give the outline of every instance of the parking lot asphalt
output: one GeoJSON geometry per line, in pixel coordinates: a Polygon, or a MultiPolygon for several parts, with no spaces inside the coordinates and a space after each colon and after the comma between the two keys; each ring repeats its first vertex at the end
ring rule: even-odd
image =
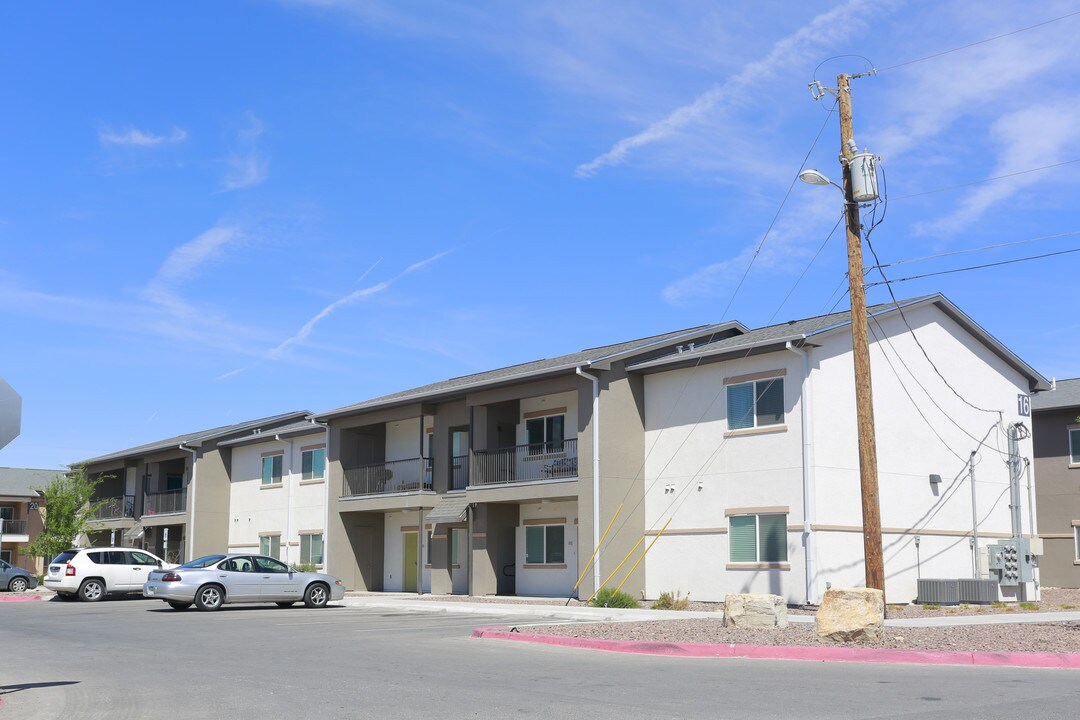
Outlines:
{"type": "Polygon", "coordinates": [[[451,717],[504,718],[513,715],[565,718],[747,717],[843,718],[847,717],[1002,718],[1035,713],[1039,718],[1072,717],[1080,699],[1074,672],[1059,670],[853,665],[734,659],[716,660],[587,652],[567,648],[471,639],[477,626],[552,620],[524,615],[480,615],[446,611],[410,612],[392,608],[335,606],[321,610],[234,605],[215,613],[170,610],[162,603],[134,598],[90,604],[57,601],[10,604],[0,607],[0,718],[206,718],[415,717],[431,713],[451,717]]]}

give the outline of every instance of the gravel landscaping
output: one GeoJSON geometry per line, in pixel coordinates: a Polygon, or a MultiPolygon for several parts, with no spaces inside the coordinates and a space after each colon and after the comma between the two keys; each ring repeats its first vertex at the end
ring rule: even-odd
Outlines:
{"type": "MultiPolygon", "coordinates": [[[[769,645],[834,646],[839,644],[818,637],[812,623],[791,623],[785,629],[746,629],[724,628],[722,621],[722,604],[691,603],[691,610],[717,609],[717,619],[679,619],[637,622],[599,623],[572,623],[553,625],[518,627],[521,632],[586,638],[646,642],[769,645]]],[[[1038,622],[940,627],[886,627],[882,638],[856,643],[859,648],[962,651],[1080,653],[1080,622],[1038,622]]],[[[888,606],[888,618],[932,616],[1080,611],[1080,590],[1044,588],[1040,603],[1001,603],[990,606],[888,606]]],[[[791,613],[812,613],[811,609],[793,609],[791,613]]]]}

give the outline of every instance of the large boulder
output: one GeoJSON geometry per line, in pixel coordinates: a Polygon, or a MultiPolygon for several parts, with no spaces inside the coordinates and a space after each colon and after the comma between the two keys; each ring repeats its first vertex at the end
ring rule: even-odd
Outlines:
{"type": "Polygon", "coordinates": [[[881,590],[866,588],[833,588],[826,591],[816,615],[816,628],[819,636],[835,641],[846,642],[877,638],[881,635],[884,627],[884,595],[881,590]]]}
{"type": "Polygon", "coordinates": [[[740,628],[785,628],[788,622],[786,601],[782,596],[769,594],[728,594],[725,599],[724,610],[724,626],[740,628]]]}

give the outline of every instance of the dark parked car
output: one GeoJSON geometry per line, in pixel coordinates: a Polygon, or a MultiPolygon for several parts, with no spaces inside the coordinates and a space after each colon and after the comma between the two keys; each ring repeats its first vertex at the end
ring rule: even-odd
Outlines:
{"type": "Polygon", "coordinates": [[[28,571],[11,565],[4,561],[0,560],[0,589],[7,590],[13,592],[22,592],[28,589],[32,589],[37,587],[38,582],[36,577],[28,571]]]}

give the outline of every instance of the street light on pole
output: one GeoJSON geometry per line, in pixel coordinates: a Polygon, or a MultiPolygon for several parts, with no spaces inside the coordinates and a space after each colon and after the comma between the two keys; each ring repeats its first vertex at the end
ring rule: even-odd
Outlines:
{"type": "Polygon", "coordinates": [[[837,79],[836,96],[838,100],[840,118],[843,186],[838,185],[816,170],[807,170],[799,174],[799,179],[813,185],[834,185],[844,193],[847,236],[847,245],[857,422],[866,587],[881,590],[884,596],[884,575],[875,432],[866,306],[860,228],[859,203],[877,199],[875,159],[870,153],[859,154],[853,138],[850,87],[851,75],[840,74],[837,79]],[[858,164],[859,177],[853,178],[853,167],[858,164]],[[858,192],[853,189],[858,180],[858,192]]]}

